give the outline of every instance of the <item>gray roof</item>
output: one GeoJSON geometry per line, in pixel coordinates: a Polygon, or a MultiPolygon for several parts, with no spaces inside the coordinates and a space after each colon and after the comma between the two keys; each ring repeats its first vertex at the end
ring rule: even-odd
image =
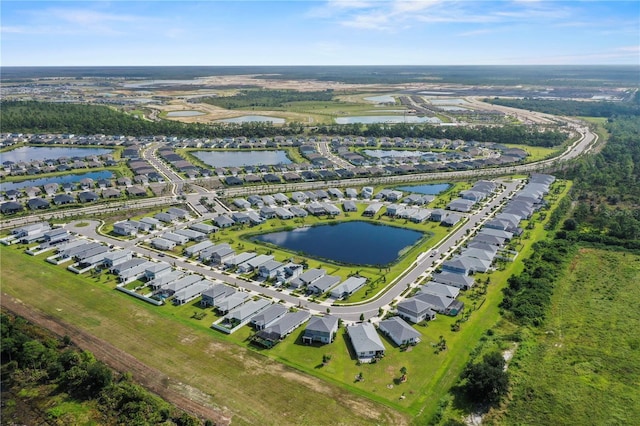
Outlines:
{"type": "Polygon", "coordinates": [[[397,306],[398,311],[410,313],[414,316],[418,317],[431,309],[431,305],[419,299],[413,297],[404,300],[398,303],[397,306]]]}
{"type": "Polygon", "coordinates": [[[422,335],[402,319],[399,317],[395,316],[379,322],[379,329],[390,337],[395,343],[400,345],[405,342],[419,339],[422,335]]]}
{"type": "Polygon", "coordinates": [[[441,272],[441,273],[433,275],[433,281],[442,283],[447,284],[452,283],[456,283],[464,287],[472,287],[474,283],[474,279],[470,276],[448,272],[441,272]]]}
{"type": "Polygon", "coordinates": [[[310,318],[310,313],[306,311],[289,312],[273,324],[265,329],[266,332],[271,333],[275,333],[281,338],[287,335],[296,328],[305,322],[310,318]]]}
{"type": "Polygon", "coordinates": [[[288,309],[284,306],[280,304],[272,304],[260,313],[252,318],[251,321],[252,324],[258,327],[263,327],[268,326],[274,321],[282,316],[288,312],[288,309]]]}
{"type": "Polygon", "coordinates": [[[234,309],[228,315],[229,317],[239,319],[237,320],[243,321],[247,319],[253,315],[261,311],[271,304],[271,302],[265,299],[259,298],[259,299],[248,302],[234,309]]]}
{"type": "Polygon", "coordinates": [[[310,283],[309,287],[317,288],[319,292],[323,293],[328,290],[336,284],[340,282],[341,279],[339,277],[330,275],[326,275],[310,283]]]}
{"type": "Polygon", "coordinates": [[[455,300],[444,296],[435,295],[426,293],[420,293],[415,296],[415,298],[432,306],[432,309],[438,312],[444,312],[453,302],[455,300]]]}
{"type": "Polygon", "coordinates": [[[440,296],[444,296],[450,298],[456,298],[460,292],[459,288],[436,282],[432,281],[421,287],[420,292],[422,293],[426,293],[440,296]]]}
{"type": "Polygon", "coordinates": [[[384,346],[373,325],[367,322],[347,327],[347,331],[356,354],[362,353],[383,351],[385,350],[384,346]]]}
{"type": "Polygon", "coordinates": [[[338,324],[338,318],[330,315],[324,316],[312,316],[305,330],[313,331],[322,332],[328,333],[337,328],[338,324]]]}
{"type": "Polygon", "coordinates": [[[237,292],[230,295],[223,300],[218,304],[218,309],[221,311],[227,311],[236,307],[243,303],[247,299],[249,298],[249,294],[244,292],[237,292]]]}

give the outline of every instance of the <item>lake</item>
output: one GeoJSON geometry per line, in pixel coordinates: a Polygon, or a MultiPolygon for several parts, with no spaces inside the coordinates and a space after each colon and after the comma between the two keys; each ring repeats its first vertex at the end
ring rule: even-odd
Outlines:
{"type": "Polygon", "coordinates": [[[114,173],[104,170],[103,171],[99,171],[80,174],[71,174],[53,177],[32,179],[16,182],[3,182],[0,186],[1,191],[15,190],[33,186],[40,187],[46,184],[53,183],[57,183],[61,185],[64,183],[74,183],[86,178],[90,178],[96,181],[100,179],[109,179],[114,178],[114,173]]]}
{"type": "Polygon", "coordinates": [[[429,184],[419,185],[405,186],[397,187],[396,189],[413,193],[423,194],[428,195],[436,195],[450,188],[452,184],[444,183],[438,184],[429,184]]]}
{"type": "Polygon", "coordinates": [[[337,124],[343,124],[362,123],[366,124],[379,123],[429,123],[438,124],[442,121],[436,117],[421,117],[413,115],[386,115],[384,116],[363,116],[341,117],[336,118],[335,120],[337,124]]]}
{"type": "Polygon", "coordinates": [[[266,150],[262,151],[195,151],[191,153],[206,164],[212,167],[236,167],[262,165],[290,164],[292,162],[287,156],[285,151],[279,150],[266,150]]]}
{"type": "Polygon", "coordinates": [[[363,221],[353,221],[329,225],[298,228],[291,231],[276,232],[262,235],[252,238],[255,240],[270,243],[294,252],[300,252],[310,257],[322,259],[344,264],[361,265],[389,265],[398,259],[402,251],[416,244],[424,234],[420,232],[391,226],[378,225],[363,221]]]}
{"type": "Polygon", "coordinates": [[[377,103],[395,103],[395,99],[393,96],[387,95],[382,95],[378,96],[366,97],[364,99],[368,101],[371,101],[377,103]]]}
{"type": "Polygon", "coordinates": [[[271,122],[275,124],[284,124],[286,119],[275,117],[264,116],[256,115],[247,115],[243,116],[226,119],[216,120],[216,122],[233,123],[261,122],[271,122]]]}
{"type": "Polygon", "coordinates": [[[55,160],[64,157],[83,157],[108,154],[113,153],[113,149],[99,148],[82,148],[60,147],[45,147],[23,146],[10,151],[0,153],[0,163],[11,161],[15,163],[22,162],[30,162],[36,160],[55,160]]]}
{"type": "Polygon", "coordinates": [[[461,105],[469,103],[466,100],[458,98],[448,98],[446,99],[430,99],[430,103],[434,105],[461,105]]]}
{"type": "Polygon", "coordinates": [[[205,115],[205,113],[200,111],[191,110],[189,111],[172,111],[167,113],[167,117],[189,117],[196,116],[205,115]]]}

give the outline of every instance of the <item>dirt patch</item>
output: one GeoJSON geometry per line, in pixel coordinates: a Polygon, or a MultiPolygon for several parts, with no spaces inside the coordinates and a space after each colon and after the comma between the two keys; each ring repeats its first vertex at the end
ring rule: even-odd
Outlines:
{"type": "Polygon", "coordinates": [[[97,359],[104,362],[116,371],[123,372],[130,372],[136,381],[146,388],[155,393],[170,403],[187,412],[203,419],[209,419],[220,425],[230,425],[232,416],[226,410],[214,406],[208,395],[192,387],[178,384],[174,386],[174,381],[159,371],[144,364],[135,358],[105,341],[97,338],[72,325],[28,307],[7,294],[3,293],[1,300],[2,307],[17,315],[21,316],[31,322],[49,330],[60,336],[69,336],[76,345],[82,349],[92,352],[97,359]]]}

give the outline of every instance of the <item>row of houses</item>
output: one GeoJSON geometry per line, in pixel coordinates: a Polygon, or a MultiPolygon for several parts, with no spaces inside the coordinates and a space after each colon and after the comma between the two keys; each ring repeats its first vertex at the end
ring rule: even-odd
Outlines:
{"type": "MultiPolygon", "coordinates": [[[[21,212],[26,208],[30,210],[45,210],[51,208],[52,204],[56,206],[61,206],[79,203],[83,204],[95,202],[101,199],[114,199],[122,196],[122,191],[115,189],[105,189],[99,194],[93,191],[83,191],[77,194],[69,194],[65,193],[56,195],[49,199],[38,197],[28,199],[24,203],[20,201],[8,201],[0,204],[0,213],[9,215],[21,212]]],[[[142,197],[148,195],[144,188],[130,187],[125,192],[130,196],[142,197]]]]}
{"type": "MultiPolygon", "coordinates": [[[[189,220],[190,216],[188,211],[177,207],[171,207],[166,211],[158,213],[152,217],[144,217],[138,220],[129,219],[125,221],[116,222],[113,226],[113,233],[120,236],[134,236],[140,233],[146,233],[189,220]]],[[[185,230],[174,231],[187,237],[187,241],[190,239],[197,241],[206,238],[206,234],[214,231],[206,232],[206,233],[199,230],[193,230],[199,233],[194,234],[185,230]]],[[[198,227],[198,229],[208,229],[209,225],[203,224],[203,227],[198,227]]],[[[181,239],[175,243],[184,244],[181,239]]]]}

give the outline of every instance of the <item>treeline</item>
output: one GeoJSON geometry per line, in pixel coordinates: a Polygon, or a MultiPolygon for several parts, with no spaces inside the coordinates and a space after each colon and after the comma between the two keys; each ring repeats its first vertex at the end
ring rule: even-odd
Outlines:
{"type": "MultiPolygon", "coordinates": [[[[254,137],[290,136],[303,134],[306,128],[300,123],[289,123],[283,126],[275,126],[270,123],[254,122],[238,124],[208,124],[196,123],[190,124],[172,121],[151,122],[137,118],[104,106],[37,102],[4,101],[0,103],[0,120],[3,132],[43,133],[105,134],[110,135],[140,136],[162,135],[191,138],[254,137]]],[[[521,125],[494,127],[446,127],[427,125],[418,125],[401,123],[396,125],[372,124],[365,126],[361,124],[351,124],[314,127],[313,134],[343,135],[373,137],[390,137],[443,138],[549,147],[556,146],[564,142],[567,135],[559,129],[549,129],[545,131],[521,125]]]]}
{"type": "Polygon", "coordinates": [[[0,103],[0,120],[3,132],[42,133],[104,134],[111,135],[139,136],[162,135],[192,138],[237,137],[241,136],[258,137],[270,137],[278,135],[291,135],[300,134],[304,128],[296,122],[280,127],[275,127],[269,123],[253,122],[238,124],[208,124],[196,123],[190,124],[166,120],[155,122],[140,119],[105,106],[58,103],[5,101],[0,103]]]}
{"type": "Polygon", "coordinates": [[[528,325],[538,326],[543,323],[552,296],[554,285],[560,271],[569,258],[574,246],[565,240],[557,239],[556,240],[535,242],[533,246],[534,250],[531,256],[524,260],[525,270],[518,275],[512,275],[508,280],[508,286],[503,290],[504,298],[500,305],[500,307],[510,312],[517,323],[528,325]]]}
{"type": "Polygon", "coordinates": [[[314,132],[320,134],[361,136],[370,137],[435,138],[459,139],[467,141],[474,140],[484,142],[492,142],[504,144],[515,144],[545,147],[553,147],[562,144],[567,138],[567,133],[555,128],[548,128],[543,131],[538,128],[523,125],[485,126],[472,127],[468,126],[445,126],[421,125],[402,123],[392,125],[381,123],[377,123],[365,125],[356,123],[342,125],[320,126],[314,132]]]}
{"type": "Polygon", "coordinates": [[[596,102],[586,101],[556,100],[533,98],[514,99],[502,98],[487,98],[485,101],[493,104],[540,112],[557,115],[599,117],[606,117],[636,115],[640,115],[640,91],[637,91],[630,102],[610,102],[600,101],[596,102]]]}
{"type": "Polygon", "coordinates": [[[332,90],[303,92],[292,90],[273,90],[260,89],[256,90],[243,90],[233,96],[202,98],[201,102],[210,104],[227,109],[248,109],[253,107],[268,108],[282,108],[288,103],[294,102],[315,101],[331,101],[334,95],[332,90]]]}
{"type": "Polygon", "coordinates": [[[607,143],[601,152],[584,158],[564,172],[564,176],[574,180],[573,194],[574,206],[571,216],[563,224],[563,229],[558,233],[559,237],[575,241],[582,241],[604,245],[619,246],[627,249],[640,250],[640,153],[640,116],[611,118],[606,125],[610,135],[607,143]]]}
{"type": "MultiPolygon", "coordinates": [[[[70,338],[57,339],[44,330],[19,317],[4,313],[0,316],[2,383],[3,391],[14,389],[21,390],[38,388],[42,386],[49,389],[53,387],[50,395],[68,394],[71,400],[97,407],[96,420],[103,424],[174,424],[182,426],[192,426],[201,425],[201,421],[177,409],[133,382],[129,373],[116,377],[110,368],[101,361],[97,361],[90,352],[82,351],[71,345],[70,338]]],[[[44,424],[65,416],[64,412],[50,411],[41,413],[44,424]]],[[[22,413],[9,413],[3,408],[3,424],[8,421],[11,414],[20,415],[22,413]]],[[[213,424],[209,420],[205,424],[213,424]]]]}

